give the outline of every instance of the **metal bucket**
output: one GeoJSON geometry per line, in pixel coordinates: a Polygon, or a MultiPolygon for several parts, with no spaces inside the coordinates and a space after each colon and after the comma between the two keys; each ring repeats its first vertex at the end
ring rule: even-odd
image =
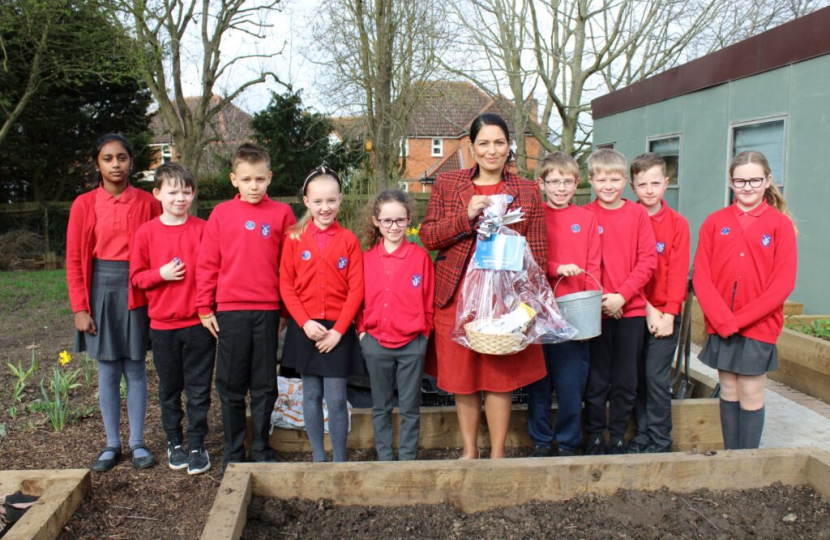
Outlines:
{"type": "Polygon", "coordinates": [[[566,276],[561,277],[554,288],[554,296],[561,313],[566,320],[579,331],[571,340],[585,340],[601,335],[602,303],[602,286],[590,273],[584,272],[589,276],[600,286],[599,290],[577,292],[559,297],[555,296],[556,288],[561,280],[566,276]]]}

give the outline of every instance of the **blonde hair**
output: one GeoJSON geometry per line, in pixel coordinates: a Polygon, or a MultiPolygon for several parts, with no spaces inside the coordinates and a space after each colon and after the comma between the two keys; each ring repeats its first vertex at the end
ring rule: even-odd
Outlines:
{"type": "MultiPolygon", "coordinates": [[[[763,153],[749,150],[741,152],[733,158],[729,166],[729,178],[731,179],[736,168],[748,164],[754,164],[759,166],[763,169],[765,177],[769,177],[772,173],[767,159],[763,153]]],[[[798,233],[798,228],[795,222],[795,218],[790,211],[787,203],[779,189],[774,182],[770,182],[764,193],[764,201],[768,204],[776,209],[789,218],[793,223],[796,233],[798,233]]]]}
{"type": "MultiPolygon", "coordinates": [[[[295,225],[290,228],[290,233],[289,238],[293,240],[299,240],[302,234],[307,230],[308,226],[312,219],[311,212],[307,209],[305,213],[295,225]]],[[[303,187],[303,196],[305,196],[308,184],[309,184],[320,179],[328,179],[337,183],[339,192],[342,191],[341,183],[338,177],[328,173],[319,173],[315,174],[313,170],[312,172],[306,180],[303,187]]]]}
{"type": "Polygon", "coordinates": [[[561,151],[557,151],[547,155],[540,163],[538,169],[537,176],[543,180],[552,172],[556,171],[565,176],[572,176],[578,183],[579,179],[579,166],[573,157],[561,151]]]}
{"type": "Polygon", "coordinates": [[[626,176],[628,167],[626,158],[623,154],[616,150],[607,148],[601,148],[594,151],[589,157],[587,161],[587,166],[589,178],[600,172],[611,173],[618,173],[626,176]]]}
{"type": "Polygon", "coordinates": [[[384,204],[393,202],[401,204],[407,210],[407,217],[412,217],[413,207],[411,198],[403,192],[399,190],[384,190],[375,197],[367,206],[362,228],[362,233],[364,244],[368,249],[376,245],[383,238],[379,228],[375,225],[373,219],[379,216],[381,208],[384,204]]]}

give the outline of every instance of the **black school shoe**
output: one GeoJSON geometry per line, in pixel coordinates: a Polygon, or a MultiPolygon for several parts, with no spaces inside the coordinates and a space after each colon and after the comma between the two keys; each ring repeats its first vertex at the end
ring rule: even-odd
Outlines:
{"type": "Polygon", "coordinates": [[[576,455],[576,451],[568,449],[560,447],[559,447],[557,451],[556,455],[560,457],[571,457],[576,455]]]}
{"type": "Polygon", "coordinates": [[[542,457],[549,457],[554,455],[551,445],[540,445],[536,444],[534,449],[530,456],[535,458],[542,457]]]}
{"type": "Polygon", "coordinates": [[[188,455],[180,442],[172,442],[168,444],[167,452],[169,468],[173,470],[180,470],[188,467],[188,455]]]}
{"type": "Polygon", "coordinates": [[[140,470],[147,469],[155,465],[157,461],[149,450],[144,444],[141,444],[130,447],[130,453],[132,456],[132,463],[135,469],[140,470]],[[148,455],[141,457],[137,457],[134,452],[139,449],[142,449],[146,451],[148,455]]]}
{"type": "Polygon", "coordinates": [[[671,451],[669,447],[658,445],[656,443],[652,443],[645,449],[644,453],[650,454],[661,453],[667,453],[671,451]]]}
{"type": "Polygon", "coordinates": [[[589,435],[587,444],[584,453],[585,456],[592,455],[604,455],[606,452],[605,446],[605,442],[602,434],[597,434],[595,435],[589,435]]]}
{"type": "Polygon", "coordinates": [[[648,448],[654,443],[648,442],[649,443],[644,443],[633,441],[628,445],[628,454],[637,454],[646,453],[648,448]]]}
{"type": "Polygon", "coordinates": [[[100,451],[92,466],[92,470],[96,472],[107,472],[111,470],[121,461],[122,457],[121,448],[110,447],[106,447],[100,451]],[[109,459],[101,459],[101,457],[105,452],[110,452],[114,453],[114,457],[109,459]]]}
{"type": "Polygon", "coordinates": [[[208,452],[201,446],[190,451],[187,461],[187,469],[188,475],[195,475],[203,473],[207,471],[211,468],[211,464],[208,452]]]}
{"type": "Polygon", "coordinates": [[[624,439],[612,439],[609,441],[609,445],[607,453],[610,455],[620,455],[628,453],[628,448],[625,443],[624,439]]]}

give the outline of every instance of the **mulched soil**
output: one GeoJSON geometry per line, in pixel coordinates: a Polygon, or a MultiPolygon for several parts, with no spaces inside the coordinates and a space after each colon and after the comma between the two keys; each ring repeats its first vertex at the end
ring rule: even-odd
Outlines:
{"type": "Polygon", "coordinates": [[[471,539],[507,538],[520,539],[538,538],[595,540],[628,539],[676,540],[683,539],[774,539],[778,540],[797,539],[827,540],[830,536],[830,503],[811,489],[803,486],[790,487],[778,484],[767,488],[737,492],[712,492],[707,490],[678,494],[663,490],[657,492],[623,491],[608,497],[584,496],[561,502],[549,503],[535,502],[515,507],[501,508],[475,514],[466,514],[450,503],[390,508],[386,507],[332,506],[331,501],[283,500],[254,497],[248,513],[248,524],[242,536],[245,540],[324,538],[348,538],[352,540],[389,539],[415,539],[420,540],[444,538],[471,539]]]}

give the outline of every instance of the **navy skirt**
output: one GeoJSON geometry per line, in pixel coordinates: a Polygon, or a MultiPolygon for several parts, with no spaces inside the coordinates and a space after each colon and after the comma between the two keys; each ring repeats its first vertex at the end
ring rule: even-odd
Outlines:
{"type": "Polygon", "coordinates": [[[97,334],[93,336],[76,330],[74,352],[86,352],[91,358],[102,361],[128,360],[144,361],[149,345],[149,319],[146,306],[132,310],[128,310],[129,266],[128,261],[111,261],[97,259],[93,260],[93,271],[90,292],[90,314],[97,327],[97,334]]]}
{"type": "Polygon", "coordinates": [[[778,370],[778,359],[776,345],[759,341],[737,334],[724,338],[716,334],[710,334],[699,356],[700,360],[709,367],[738,374],[738,375],[753,376],[762,375],[770,371],[778,370]]]}
{"type": "MultiPolygon", "coordinates": [[[[282,359],[282,366],[294,369],[300,374],[327,377],[346,378],[352,375],[358,375],[366,373],[364,361],[357,336],[353,325],[350,326],[337,345],[330,353],[322,354],[317,350],[315,342],[307,337],[302,328],[292,318],[288,320],[282,359]]],[[[320,320],[314,319],[328,329],[334,328],[334,321],[320,320]]]]}

